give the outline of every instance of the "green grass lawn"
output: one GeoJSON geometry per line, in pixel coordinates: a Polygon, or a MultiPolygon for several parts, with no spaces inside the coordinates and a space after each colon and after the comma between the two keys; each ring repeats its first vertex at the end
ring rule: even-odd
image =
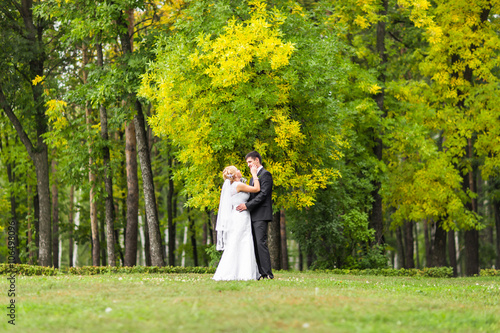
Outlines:
{"type": "Polygon", "coordinates": [[[0,331],[39,332],[289,332],[500,332],[500,277],[486,277],[448,279],[333,275],[322,273],[278,273],[273,281],[229,282],[214,282],[209,274],[124,274],[93,276],[64,275],[49,277],[16,277],[16,327],[7,324],[8,284],[5,275],[1,280],[3,312],[0,331]]]}

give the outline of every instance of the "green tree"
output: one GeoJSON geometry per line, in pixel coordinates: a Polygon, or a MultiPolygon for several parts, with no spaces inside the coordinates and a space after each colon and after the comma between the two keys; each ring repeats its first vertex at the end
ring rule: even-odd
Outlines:
{"type": "Polygon", "coordinates": [[[55,29],[54,20],[46,20],[33,12],[34,6],[38,3],[33,1],[24,1],[20,2],[8,1],[0,5],[2,31],[1,38],[2,50],[0,54],[2,66],[0,80],[0,105],[16,130],[20,140],[25,147],[35,167],[37,183],[39,219],[39,265],[48,266],[52,264],[51,251],[51,224],[48,151],[47,145],[44,141],[44,135],[48,130],[44,95],[42,83],[50,78],[59,66],[60,58],[58,52],[58,42],[63,30],[55,29]]]}

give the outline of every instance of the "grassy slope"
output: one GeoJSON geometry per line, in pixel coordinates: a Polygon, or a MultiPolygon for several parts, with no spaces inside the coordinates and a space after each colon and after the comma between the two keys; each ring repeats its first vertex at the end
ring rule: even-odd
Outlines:
{"type": "MultiPolygon", "coordinates": [[[[500,277],[444,279],[389,277],[345,276],[322,274],[278,273],[274,281],[228,282],[213,282],[210,275],[182,274],[177,275],[143,274],[88,276],[16,277],[17,303],[16,331],[31,332],[265,332],[296,331],[323,332],[427,332],[431,331],[450,332],[500,332],[500,277]]],[[[8,305],[7,282],[4,277],[0,283],[2,304],[8,305]]],[[[10,328],[4,313],[0,325],[0,332],[10,328]]]]}

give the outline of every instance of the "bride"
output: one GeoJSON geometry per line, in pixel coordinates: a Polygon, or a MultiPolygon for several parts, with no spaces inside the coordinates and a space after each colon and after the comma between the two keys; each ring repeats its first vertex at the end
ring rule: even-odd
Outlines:
{"type": "Polygon", "coordinates": [[[250,169],[254,181],[254,185],[250,186],[241,182],[242,174],[235,166],[228,166],[223,171],[224,183],[222,189],[216,227],[217,235],[217,250],[223,250],[224,251],[214,276],[213,279],[218,281],[223,280],[257,280],[260,276],[256,260],[252,235],[250,213],[246,210],[239,212],[235,209],[239,204],[247,202],[251,193],[256,193],[260,191],[260,184],[257,175],[257,167],[253,164],[250,169]]]}

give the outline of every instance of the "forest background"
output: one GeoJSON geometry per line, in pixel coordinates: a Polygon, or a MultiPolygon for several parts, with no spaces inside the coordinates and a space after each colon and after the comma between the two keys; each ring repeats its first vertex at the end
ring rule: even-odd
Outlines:
{"type": "Polygon", "coordinates": [[[499,17],[500,1],[472,0],[214,1],[64,0],[8,0],[0,3],[0,210],[2,235],[0,258],[7,262],[9,238],[16,248],[14,262],[60,267],[92,265],[208,266],[218,256],[213,245],[222,169],[232,163],[249,176],[244,160],[247,151],[258,150],[274,179],[274,219],[269,225],[269,243],[273,269],[416,267],[452,266],[456,275],[475,275],[482,268],[500,267],[500,170],[499,17]]]}

